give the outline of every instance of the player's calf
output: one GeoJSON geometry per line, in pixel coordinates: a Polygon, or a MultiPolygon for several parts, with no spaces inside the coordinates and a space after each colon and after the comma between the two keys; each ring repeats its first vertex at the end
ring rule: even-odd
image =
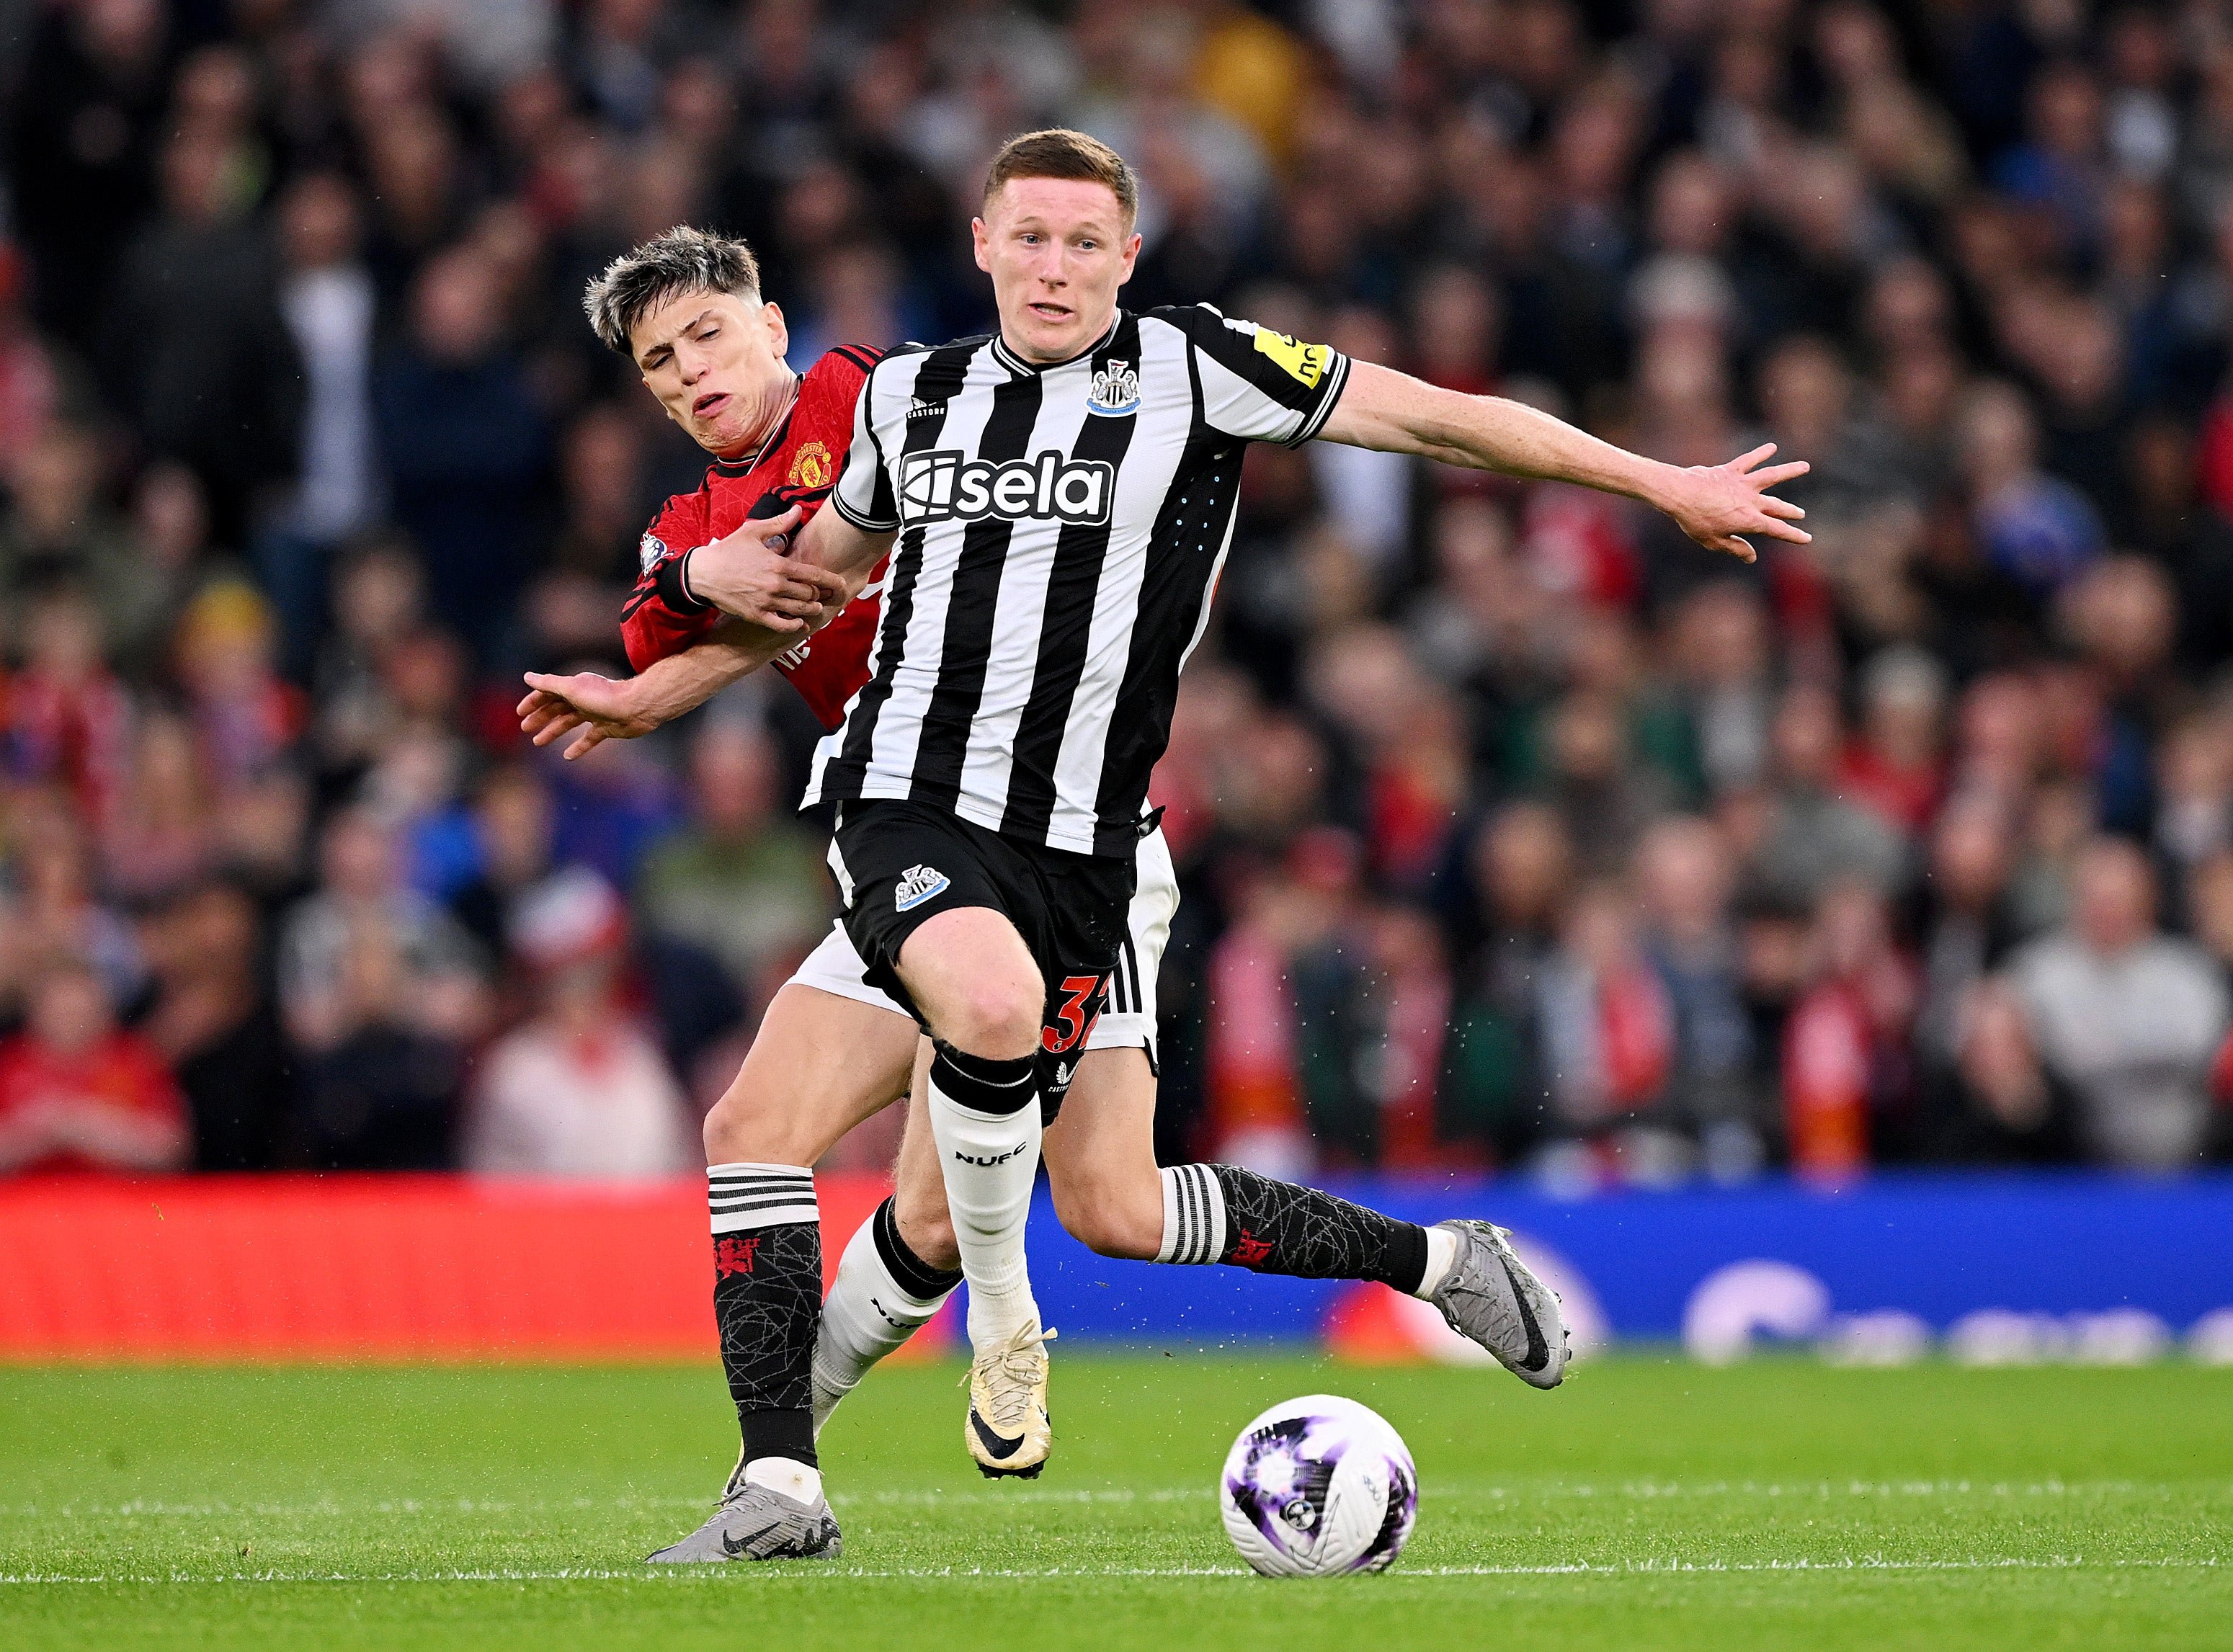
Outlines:
{"type": "Polygon", "coordinates": [[[1161,1181],[1151,1163],[1137,1175],[1097,1180],[1084,1190],[1057,1180],[1051,1186],[1056,1214],[1064,1230],[1098,1255],[1115,1259],[1147,1261],[1158,1259],[1163,1235],[1164,1207],[1161,1181]]]}
{"type": "Polygon", "coordinates": [[[803,1558],[837,1552],[838,1533],[824,1498],[812,1425],[811,1364],[820,1317],[822,1271],[818,1206],[811,1170],[798,1165],[731,1161],[708,1167],[708,1200],[714,1271],[714,1310],[724,1372],[738,1415],[741,1438],[739,1459],[713,1517],[689,1538],[650,1557],[654,1562],[803,1558]]]}
{"type": "Polygon", "coordinates": [[[821,1491],[811,1415],[811,1363],[821,1309],[822,1256],[818,1212],[811,1169],[767,1163],[731,1162],[709,1167],[708,1183],[715,1277],[715,1314],[726,1377],[739,1417],[743,1447],[728,1492],[754,1480],[810,1499],[821,1491]]]}
{"type": "Polygon", "coordinates": [[[968,1330],[976,1356],[964,1438],[973,1458],[987,1474],[1036,1475],[1051,1445],[1046,1408],[1045,1337],[1031,1288],[1023,1240],[1043,1131],[1036,1060],[987,1061],[941,1043],[928,1072],[928,1115],[940,1159],[956,1242],[971,1287],[968,1330]]]}
{"type": "Polygon", "coordinates": [[[933,1267],[902,1235],[895,1199],[888,1198],[849,1241],[824,1306],[812,1363],[812,1421],[817,1440],[832,1412],[876,1363],[897,1349],[934,1315],[962,1278],[958,1267],[933,1267]]]}

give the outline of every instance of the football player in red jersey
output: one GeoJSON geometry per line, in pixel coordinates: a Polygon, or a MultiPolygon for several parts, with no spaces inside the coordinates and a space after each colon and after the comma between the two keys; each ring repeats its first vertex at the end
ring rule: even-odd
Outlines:
{"type": "Polygon", "coordinates": [[[835,726],[858,680],[876,615],[873,603],[846,612],[846,599],[861,587],[804,567],[781,570],[769,587],[779,617],[763,628],[737,623],[692,593],[688,576],[692,556],[752,522],[780,516],[790,530],[807,521],[828,495],[850,439],[856,391],[878,353],[853,346],[830,350],[802,376],[787,366],[788,330],[778,306],[758,300],[757,267],[744,244],[679,228],[615,263],[647,272],[623,326],[609,302],[599,316],[599,290],[615,278],[612,270],[589,292],[592,319],[608,344],[630,356],[669,416],[714,459],[699,491],[668,499],[641,541],[641,577],[623,608],[622,635],[635,679],[529,675],[531,690],[518,709],[540,745],[573,732],[568,756],[579,757],[606,738],[639,735],[697,704],[718,687],[766,663],[784,673],[827,726],[835,726]]]}
{"type": "MultiPolygon", "coordinates": [[[[677,337],[653,341],[648,373],[673,415],[713,451],[715,459],[698,491],[669,498],[641,542],[641,577],[623,608],[622,632],[630,665],[639,673],[713,636],[726,615],[689,590],[691,551],[720,539],[745,522],[796,511],[802,525],[827,498],[851,437],[856,393],[878,351],[841,345],[827,352],[803,375],[791,374],[788,398],[771,408],[765,395],[751,397],[752,415],[728,416],[746,392],[718,387],[711,354],[733,323],[708,306],[680,322],[677,337]],[[755,427],[765,433],[730,458],[722,448],[749,439],[755,427]],[[686,355],[694,348],[709,356],[703,367],[686,355]]],[[[876,602],[856,599],[819,633],[804,637],[770,663],[789,679],[825,726],[835,727],[860,680],[877,613],[876,602]]],[[[747,367],[781,366],[786,335],[778,307],[768,303],[739,353],[747,367]]],[[[883,576],[881,566],[871,573],[865,595],[873,596],[883,576]]],[[[678,313],[694,307],[685,298],[669,306],[678,313]]]]}
{"type": "MultiPolygon", "coordinates": [[[[617,259],[586,295],[590,320],[606,342],[628,354],[668,414],[713,457],[700,489],[667,500],[641,541],[641,575],[623,610],[623,634],[634,679],[529,674],[522,725],[541,745],[572,735],[567,755],[579,757],[605,738],[647,732],[763,664],[782,670],[824,724],[834,728],[865,674],[880,570],[851,581],[806,569],[770,570],[768,624],[746,626],[705,603],[690,589],[692,556],[749,523],[791,531],[817,511],[837,478],[852,435],[856,395],[876,352],[841,346],[798,374],[785,363],[788,332],[778,306],[761,301],[754,259],[743,243],[679,228],[617,259]]],[[[727,1495],[754,1486],[778,1517],[735,1558],[772,1558],[836,1552],[837,1530],[821,1492],[812,1428],[809,1368],[819,1301],[818,1220],[809,1167],[853,1124],[908,1093],[919,1034],[907,1017],[794,981],[775,995],[738,1076],[704,1123],[714,1239],[716,1322],[744,1443],[727,1495]],[[769,1288],[781,1277],[811,1278],[812,1300],[774,1299],[769,1288]],[[774,1266],[783,1248],[817,1250],[811,1270],[774,1266]]]]}

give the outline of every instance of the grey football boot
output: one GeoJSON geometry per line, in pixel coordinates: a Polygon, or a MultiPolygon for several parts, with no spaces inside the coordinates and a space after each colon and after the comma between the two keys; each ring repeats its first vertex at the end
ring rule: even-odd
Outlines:
{"type": "Polygon", "coordinates": [[[1485,1221],[1455,1219],[1436,1225],[1456,1238],[1456,1257],[1430,1300],[1455,1330],[1491,1352],[1501,1364],[1533,1387],[1550,1389],[1562,1381],[1569,1358],[1568,1335],[1558,1297],[1519,1258],[1510,1245],[1508,1232],[1485,1221]]]}
{"type": "Polygon", "coordinates": [[[737,1484],[728,1490],[711,1519],[689,1536],[647,1557],[647,1564],[836,1558],[842,1554],[842,1535],[825,1497],[818,1494],[808,1504],[757,1484],[737,1484]]]}

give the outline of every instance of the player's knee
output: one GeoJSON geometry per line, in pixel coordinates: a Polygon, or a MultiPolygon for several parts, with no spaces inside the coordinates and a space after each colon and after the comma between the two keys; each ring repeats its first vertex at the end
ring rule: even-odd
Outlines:
{"type": "Polygon", "coordinates": [[[708,1163],[810,1164],[820,1155],[818,1148],[800,1135],[798,1119],[782,1109],[765,1104],[765,1097],[732,1089],[718,1101],[704,1120],[701,1134],[708,1163]]]}
{"type": "Polygon", "coordinates": [[[724,1096],[706,1114],[700,1130],[707,1163],[764,1162],[753,1155],[756,1134],[745,1109],[732,1106],[730,1098],[724,1096]]]}
{"type": "Polygon", "coordinates": [[[1035,1052],[1039,1044],[1043,1001],[1035,982],[1025,987],[997,979],[960,983],[947,997],[938,1032],[942,1038],[967,1052],[993,1059],[1012,1059],[1035,1052]]]}
{"type": "Polygon", "coordinates": [[[1127,1195],[1129,1190],[1103,1187],[1065,1196],[1060,1188],[1054,1189],[1058,1217],[1065,1230],[1098,1255],[1121,1259],[1153,1260],[1162,1242],[1159,1182],[1156,1199],[1152,1204],[1143,1197],[1127,1195]]]}

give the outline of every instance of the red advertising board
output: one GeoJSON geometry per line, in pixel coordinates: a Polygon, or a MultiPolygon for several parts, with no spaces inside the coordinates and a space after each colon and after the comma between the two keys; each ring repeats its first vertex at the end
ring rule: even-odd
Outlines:
{"type": "MultiPolygon", "coordinates": [[[[712,1358],[711,1261],[702,1178],[610,1185],[403,1175],[107,1179],[50,1178],[0,1181],[0,1359],[712,1358]]],[[[889,1190],[881,1177],[839,1174],[817,1178],[829,1272],[833,1273],[845,1241],[889,1190]]],[[[947,1328],[935,1323],[915,1344],[935,1347],[947,1328]]]]}

